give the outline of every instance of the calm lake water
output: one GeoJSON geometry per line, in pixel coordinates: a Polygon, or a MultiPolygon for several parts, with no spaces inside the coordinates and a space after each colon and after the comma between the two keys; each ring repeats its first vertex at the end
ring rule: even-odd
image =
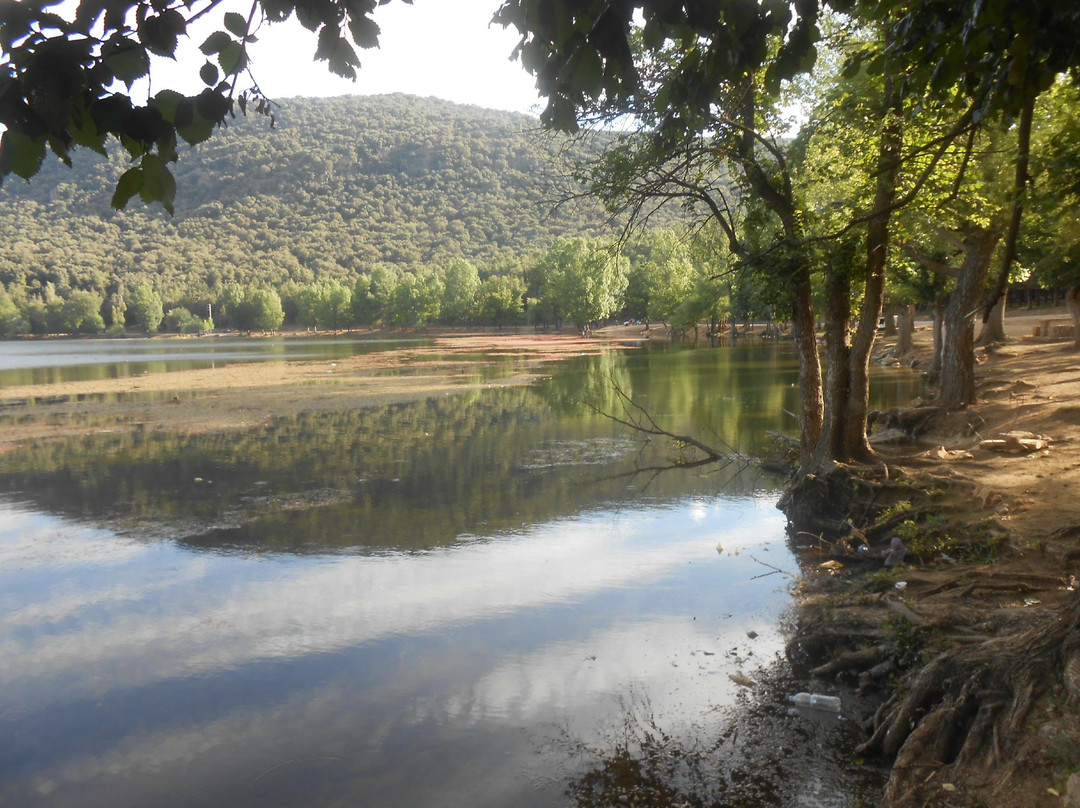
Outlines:
{"type": "MultiPolygon", "coordinates": [[[[768,430],[794,431],[795,366],[787,347],[642,350],[556,363],[543,383],[366,410],[305,414],[231,434],[114,433],[39,443],[0,459],[0,806],[34,806],[606,806],[617,801],[619,745],[661,731],[699,762],[671,777],[740,805],[873,805],[879,781],[846,759],[856,727],[833,717],[789,715],[784,696],[799,686],[782,660],[790,588],[796,568],[775,503],[781,481],[754,468],[690,466],[668,442],[646,442],[581,403],[621,413],[616,385],[671,428],[754,455],[769,450],[768,430]],[[739,672],[760,682],[751,689],[730,681],[739,672]]],[[[898,374],[878,378],[875,395],[884,402],[910,399],[914,379],[898,374]]],[[[389,349],[337,340],[325,348],[347,352],[389,349]]],[[[99,356],[85,371],[98,374],[121,360],[99,356]]],[[[173,355],[161,361],[206,361],[173,355]]]]}

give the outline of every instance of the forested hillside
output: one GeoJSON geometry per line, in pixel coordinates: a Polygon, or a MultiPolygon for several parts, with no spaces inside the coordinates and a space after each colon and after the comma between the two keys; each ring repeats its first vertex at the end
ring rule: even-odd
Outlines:
{"type": "Polygon", "coordinates": [[[275,111],[276,127],[262,117],[236,118],[227,129],[184,155],[175,170],[178,189],[174,216],[134,198],[123,212],[111,210],[110,200],[117,178],[129,165],[119,154],[108,160],[81,152],[74,169],[49,162],[30,185],[10,176],[0,190],[0,281],[13,295],[69,297],[72,290],[87,290],[103,299],[147,283],[170,305],[218,299],[224,285],[271,286],[283,291],[318,280],[337,279],[351,286],[356,276],[382,262],[400,270],[440,269],[459,258],[475,264],[482,279],[495,272],[520,276],[519,259],[563,237],[596,237],[611,231],[600,205],[585,203],[551,212],[551,183],[565,166],[566,139],[540,133],[536,121],[525,116],[400,95],[287,100],[275,111]]]}

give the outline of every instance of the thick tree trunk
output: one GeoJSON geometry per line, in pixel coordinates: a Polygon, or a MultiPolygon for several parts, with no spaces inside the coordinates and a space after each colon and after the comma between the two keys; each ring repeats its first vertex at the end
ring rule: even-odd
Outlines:
{"type": "Polygon", "coordinates": [[[1000,231],[992,224],[988,229],[971,225],[964,239],[964,258],[956,287],[950,297],[945,316],[945,333],[940,390],[938,404],[947,411],[975,403],[974,353],[974,318],[978,305],[979,295],[985,283],[995,248],[1000,238],[1000,231]]]}
{"type": "Polygon", "coordinates": [[[895,304],[890,304],[884,308],[884,337],[891,337],[897,336],[898,332],[897,315],[899,307],[895,304]]]}
{"type": "Polygon", "coordinates": [[[1068,291],[1066,295],[1066,304],[1068,312],[1073,320],[1074,330],[1074,344],[1077,349],[1080,349],[1080,286],[1073,286],[1068,291]]]}
{"type": "Polygon", "coordinates": [[[1008,295],[1006,290],[998,299],[991,309],[989,318],[984,321],[978,337],[974,343],[978,346],[984,346],[996,344],[1002,344],[1008,341],[1004,328],[1005,313],[1008,295]]]}
{"type": "Polygon", "coordinates": [[[899,322],[899,334],[896,352],[898,356],[902,356],[910,352],[913,347],[914,319],[914,306],[909,303],[904,303],[900,305],[899,322]]]}

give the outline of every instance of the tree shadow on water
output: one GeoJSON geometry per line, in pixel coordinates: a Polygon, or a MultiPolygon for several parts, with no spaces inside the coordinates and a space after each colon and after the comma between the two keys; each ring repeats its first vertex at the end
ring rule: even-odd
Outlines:
{"type": "Polygon", "coordinates": [[[786,697],[800,687],[782,661],[756,672],[756,685],[740,693],[734,703],[712,708],[691,726],[675,728],[655,713],[647,695],[633,692],[620,700],[620,716],[614,727],[598,732],[596,741],[588,742],[561,728],[551,744],[573,761],[576,769],[565,786],[569,804],[577,808],[610,808],[625,805],[649,808],[791,808],[795,807],[866,808],[879,804],[885,772],[853,757],[852,751],[862,737],[856,722],[832,713],[792,709],[786,697]]]}

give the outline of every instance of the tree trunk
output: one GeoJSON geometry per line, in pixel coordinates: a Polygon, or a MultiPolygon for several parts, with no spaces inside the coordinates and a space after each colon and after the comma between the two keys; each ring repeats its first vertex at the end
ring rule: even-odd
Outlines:
{"type": "Polygon", "coordinates": [[[843,448],[836,459],[866,461],[875,457],[867,436],[867,422],[869,406],[869,365],[884,301],[891,209],[896,197],[896,186],[900,168],[903,142],[902,115],[902,101],[899,88],[894,84],[891,71],[886,63],[883,97],[882,124],[877,157],[874,214],[867,224],[864,291],[858,327],[853,337],[848,361],[849,365],[848,395],[844,412],[844,431],[843,448]]]}
{"type": "Polygon", "coordinates": [[[934,300],[933,309],[933,349],[932,372],[936,374],[941,372],[942,365],[942,359],[944,348],[944,321],[945,309],[942,300],[939,298],[934,300]]]}
{"type": "Polygon", "coordinates": [[[817,444],[823,428],[824,410],[821,367],[817,346],[811,277],[807,257],[799,257],[793,274],[791,295],[793,328],[800,364],[798,382],[802,400],[801,417],[802,436],[801,441],[801,461],[804,468],[808,468],[813,450],[817,444]]]}
{"type": "Polygon", "coordinates": [[[1066,303],[1067,309],[1073,321],[1074,329],[1074,345],[1076,349],[1080,350],[1080,286],[1071,286],[1066,295],[1066,303]]]}
{"type": "Polygon", "coordinates": [[[896,356],[902,356],[910,352],[913,347],[914,317],[914,308],[912,304],[908,303],[904,303],[900,305],[899,324],[899,334],[896,352],[896,356]]]}
{"type": "Polygon", "coordinates": [[[1005,312],[1008,294],[1007,290],[998,299],[991,309],[989,318],[984,321],[979,335],[975,342],[976,346],[984,346],[996,344],[1002,344],[1008,341],[1004,328],[1005,312]]]}
{"type": "Polygon", "coordinates": [[[899,307],[895,304],[891,304],[884,309],[884,337],[893,337],[898,335],[897,319],[896,315],[899,307]]]}
{"type": "MultiPolygon", "coordinates": [[[[1010,215],[1001,258],[1001,265],[992,289],[987,295],[983,307],[982,319],[985,325],[994,316],[993,311],[1005,297],[1010,270],[1015,257],[1023,210],[1023,204],[1027,185],[1030,180],[1028,172],[1033,115],[1036,96],[1032,94],[1022,108],[1017,131],[1017,152],[1010,215]]],[[[1005,342],[1004,331],[1002,326],[1001,339],[996,341],[1005,342]]],[[[980,334],[980,344],[984,344],[980,334]]]]}
{"type": "Polygon", "coordinates": [[[1000,238],[1000,231],[992,224],[987,228],[969,224],[964,240],[964,257],[956,287],[952,293],[945,314],[945,332],[940,391],[937,404],[947,410],[958,409],[975,402],[974,355],[974,318],[978,305],[979,294],[985,283],[995,248],[1000,238]]]}
{"type": "Polygon", "coordinates": [[[814,451],[814,470],[826,469],[837,460],[845,459],[844,438],[844,422],[850,390],[850,347],[848,341],[848,332],[851,315],[850,297],[851,279],[846,271],[830,263],[825,272],[825,308],[824,315],[825,345],[824,417],[822,431],[814,451]]]}

